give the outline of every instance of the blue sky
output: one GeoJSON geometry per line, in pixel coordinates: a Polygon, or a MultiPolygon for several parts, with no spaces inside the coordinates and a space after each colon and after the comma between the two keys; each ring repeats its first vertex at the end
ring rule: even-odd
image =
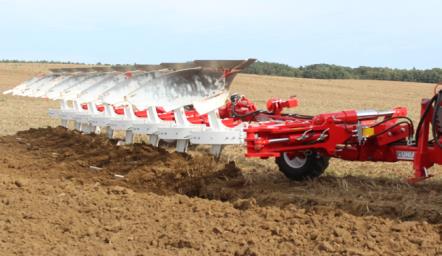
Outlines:
{"type": "Polygon", "coordinates": [[[350,0],[271,1],[257,0],[225,0],[221,1],[201,0],[167,0],[155,1],[127,0],[123,1],[105,0],[0,0],[0,59],[49,60],[70,61],[92,63],[153,63],[191,60],[196,59],[239,59],[253,57],[260,60],[284,63],[294,66],[323,63],[351,66],[384,66],[400,68],[423,68],[442,67],[442,1],[436,0],[409,1],[405,0],[372,0],[368,1],[350,0]]]}

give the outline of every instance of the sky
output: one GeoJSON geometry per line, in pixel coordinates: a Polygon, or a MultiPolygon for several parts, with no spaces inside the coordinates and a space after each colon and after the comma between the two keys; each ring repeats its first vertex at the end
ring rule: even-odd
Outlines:
{"type": "Polygon", "coordinates": [[[351,66],[377,66],[399,68],[442,68],[442,0],[432,0],[411,1],[405,0],[290,0],[224,0],[220,1],[204,0],[163,0],[159,1],[141,0],[0,0],[0,59],[45,60],[68,61],[90,63],[129,64],[154,64],[164,62],[179,62],[197,59],[235,59],[256,58],[262,61],[278,62],[295,66],[323,63],[351,66]]]}

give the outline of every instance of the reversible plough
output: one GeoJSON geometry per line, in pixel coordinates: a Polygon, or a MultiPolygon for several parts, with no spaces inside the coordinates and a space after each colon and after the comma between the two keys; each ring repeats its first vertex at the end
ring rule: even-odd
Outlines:
{"type": "Polygon", "coordinates": [[[177,152],[186,152],[189,144],[202,144],[211,145],[211,152],[216,158],[220,156],[223,146],[234,144],[244,144],[247,150],[246,157],[275,158],[280,170],[288,177],[295,180],[318,177],[328,166],[330,157],[353,161],[380,161],[384,162],[413,161],[414,175],[409,181],[416,182],[431,177],[427,170],[434,165],[442,163],[442,91],[435,90],[435,95],[430,99],[422,100],[421,118],[415,130],[412,120],[407,117],[407,108],[399,107],[384,111],[366,110],[362,111],[350,110],[313,116],[285,113],[284,108],[295,108],[298,104],[296,97],[285,100],[274,98],[267,100],[267,110],[259,110],[248,98],[236,94],[228,95],[230,85],[237,74],[256,60],[218,61],[199,60],[183,63],[164,63],[156,65],[114,66],[56,69],[48,73],[37,76],[4,93],[13,95],[46,98],[60,101],[60,109],[49,109],[50,116],[61,120],[61,125],[67,127],[70,120],[76,129],[84,133],[98,133],[105,128],[108,137],[112,139],[114,131],[125,131],[124,143],[131,144],[135,134],[149,135],[149,144],[158,146],[160,141],[175,142],[177,152]]]}

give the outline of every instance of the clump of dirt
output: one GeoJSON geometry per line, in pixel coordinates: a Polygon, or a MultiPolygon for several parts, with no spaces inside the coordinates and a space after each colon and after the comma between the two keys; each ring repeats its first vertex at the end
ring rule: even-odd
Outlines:
{"type": "Polygon", "coordinates": [[[25,144],[27,149],[31,151],[41,159],[51,159],[56,164],[60,174],[67,178],[74,178],[83,182],[92,181],[107,185],[124,185],[136,190],[154,192],[158,194],[168,194],[179,193],[194,196],[199,196],[206,182],[210,180],[233,178],[238,182],[244,179],[239,168],[237,168],[233,162],[225,163],[216,162],[210,155],[191,155],[184,153],[170,152],[162,148],[155,148],[144,143],[131,145],[117,146],[118,140],[110,140],[104,136],[94,134],[86,135],[76,131],[71,131],[61,127],[53,128],[49,127],[29,130],[17,133],[18,141],[25,144]]]}

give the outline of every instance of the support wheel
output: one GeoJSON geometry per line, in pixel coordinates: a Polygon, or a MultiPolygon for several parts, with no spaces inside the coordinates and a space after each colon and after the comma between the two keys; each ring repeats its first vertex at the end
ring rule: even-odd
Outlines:
{"type": "Polygon", "coordinates": [[[290,179],[299,181],[319,177],[325,170],[329,164],[329,157],[325,156],[321,156],[318,152],[313,152],[304,156],[293,156],[289,153],[285,152],[286,153],[282,153],[280,157],[277,157],[275,161],[278,166],[280,171],[284,173],[284,175],[290,179]]]}

